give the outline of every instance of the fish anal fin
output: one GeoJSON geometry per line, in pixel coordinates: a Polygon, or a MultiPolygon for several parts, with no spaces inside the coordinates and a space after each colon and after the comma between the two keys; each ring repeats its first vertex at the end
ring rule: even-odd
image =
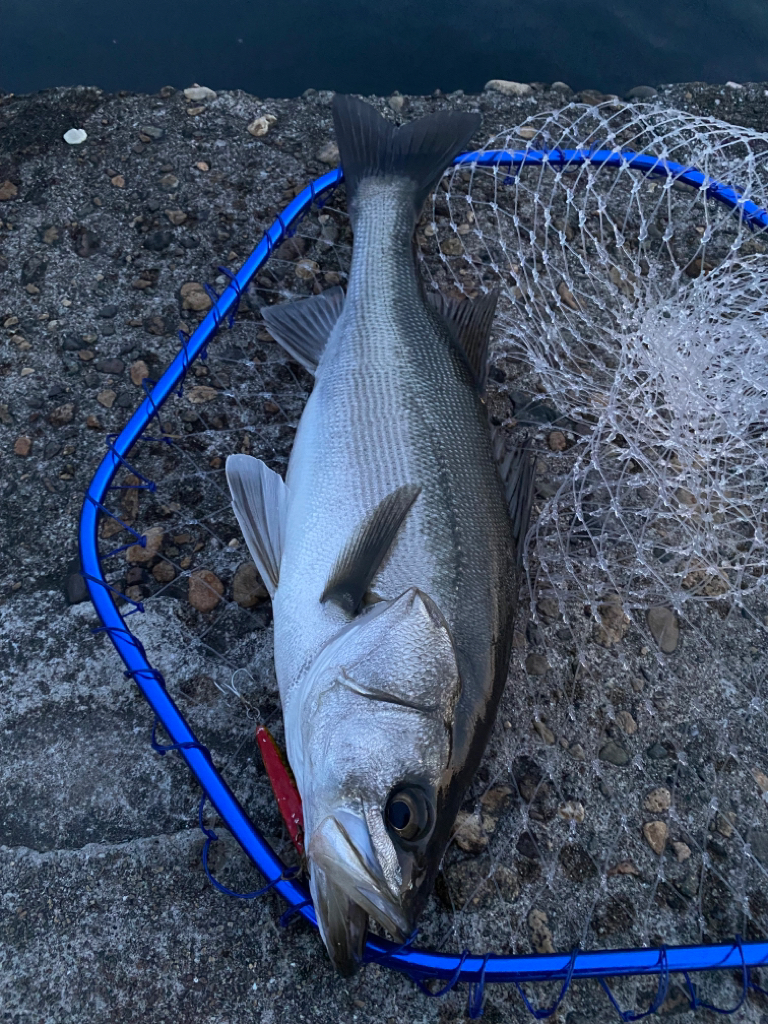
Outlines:
{"type": "Polygon", "coordinates": [[[356,614],[375,575],[393,543],[397,534],[411,507],[421,491],[421,485],[405,484],[393,491],[380,502],[340,554],[321,597],[321,602],[332,601],[350,615],[356,614]]]}
{"type": "Polygon", "coordinates": [[[280,565],[284,541],[288,491],[283,479],[260,460],[246,454],[235,454],[228,457],[226,464],[226,475],[232,498],[233,508],[249,551],[269,593],[272,598],[278,586],[280,565]]]}
{"type": "Polygon", "coordinates": [[[283,303],[273,306],[265,306],[260,310],[270,332],[278,343],[297,361],[314,375],[328,339],[343,309],[345,295],[341,286],[335,286],[318,295],[292,302],[283,303]]]}
{"type": "Polygon", "coordinates": [[[531,440],[528,436],[514,448],[507,451],[502,431],[495,429],[492,436],[492,446],[494,458],[497,464],[512,524],[512,529],[518,565],[522,555],[522,545],[527,533],[534,494],[534,481],[536,460],[530,449],[531,440]]]}
{"type": "Polygon", "coordinates": [[[445,296],[438,291],[426,292],[426,299],[452,328],[460,345],[464,352],[473,374],[480,394],[484,395],[486,387],[489,338],[500,290],[496,288],[486,294],[473,300],[462,300],[445,296]]]}

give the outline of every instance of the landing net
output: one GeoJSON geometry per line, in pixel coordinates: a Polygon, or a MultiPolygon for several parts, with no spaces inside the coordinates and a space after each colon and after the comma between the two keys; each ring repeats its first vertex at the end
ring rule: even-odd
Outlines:
{"type": "MultiPolygon", "coordinates": [[[[510,675],[495,733],[471,790],[416,940],[401,950],[374,934],[367,955],[438,989],[469,981],[471,1015],[480,1012],[486,982],[517,982],[486,994],[486,1003],[549,1008],[594,1008],[596,976],[624,1015],[710,1004],[760,1018],[762,977],[751,966],[768,962],[768,743],[766,739],[768,459],[768,171],[768,135],[645,105],[570,106],[532,119],[458,159],[439,184],[416,231],[419,262],[427,288],[472,298],[500,284],[488,386],[488,413],[509,441],[529,434],[538,457],[536,500],[524,553],[525,577],[510,675]],[[550,978],[557,983],[520,989],[519,982],[550,978]]],[[[297,195],[235,277],[225,271],[217,283],[226,287],[159,381],[144,381],[147,398],[107,454],[89,489],[80,526],[83,570],[106,631],[167,731],[155,747],[180,752],[195,773],[219,816],[288,905],[315,921],[266,782],[254,769],[224,782],[214,766],[217,735],[248,737],[260,720],[281,740],[281,716],[272,660],[271,610],[232,513],[223,469],[227,454],[246,451],[283,474],[312,379],[271,340],[258,311],[264,305],[307,296],[346,281],[352,242],[340,173],[334,170],[297,195]]],[[[200,813],[210,841],[213,814],[200,813]]]]}

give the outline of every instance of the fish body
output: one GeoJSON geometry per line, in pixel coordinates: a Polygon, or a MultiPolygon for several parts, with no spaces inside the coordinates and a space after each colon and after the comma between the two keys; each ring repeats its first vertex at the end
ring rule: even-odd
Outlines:
{"type": "Polygon", "coordinates": [[[530,505],[530,472],[524,459],[507,457],[500,473],[482,394],[487,336],[496,296],[464,308],[424,297],[411,240],[425,195],[480,124],[474,115],[433,115],[396,130],[362,101],[336,96],[334,114],[355,238],[346,298],[339,291],[263,311],[275,338],[315,373],[315,384],[298,426],[285,482],[248,456],[231,456],[226,466],[235,508],[252,553],[272,593],[276,673],[283,707],[287,753],[302,798],[311,888],[324,941],[337,967],[349,974],[361,958],[369,915],[397,938],[407,937],[432,888],[463,795],[486,745],[508,670],[519,576],[518,548],[530,505]]]}

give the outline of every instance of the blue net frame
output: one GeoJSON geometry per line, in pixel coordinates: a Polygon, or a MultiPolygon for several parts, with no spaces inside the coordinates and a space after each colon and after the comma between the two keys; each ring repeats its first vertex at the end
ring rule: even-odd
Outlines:
{"type": "MultiPolygon", "coordinates": [[[[102,571],[101,560],[124,550],[126,545],[100,556],[98,544],[99,512],[118,518],[103,505],[114,479],[132,449],[154,417],[160,422],[161,406],[173,391],[181,394],[185,377],[195,359],[206,357],[208,344],[226,320],[231,328],[242,294],[282,240],[290,236],[313,205],[322,206],[328,194],[344,181],[340,167],[321,176],[304,189],[278,216],[236,275],[219,267],[231,280],[220,297],[207,288],[215,304],[190,338],[180,331],[182,348],[157,383],[144,381],[146,397],[119,435],[107,437],[108,450],[88,488],[80,517],[79,540],[82,571],[101,624],[126,666],[125,676],[134,680],[172,741],[164,747],[156,742],[153,727],[152,746],[160,755],[175,750],[184,759],[203,790],[199,819],[206,838],[203,855],[205,874],[218,889],[231,895],[252,898],[274,889],[289,904],[281,923],[298,914],[316,928],[317,922],[307,889],[276,855],[217,770],[210,752],[199,743],[166,689],[162,675],[152,667],[140,641],[133,636],[124,619],[144,610],[141,603],[118,594],[131,608],[122,615],[102,571]],[[250,894],[236,894],[217,883],[208,870],[207,852],[217,835],[203,824],[203,808],[206,798],[267,882],[263,888],[250,894]]],[[[742,942],[739,936],[727,944],[516,955],[438,953],[412,947],[414,936],[401,946],[376,936],[369,936],[364,959],[409,975],[427,996],[442,996],[461,982],[469,985],[467,1014],[473,1019],[482,1013],[484,987],[490,983],[514,984],[527,1010],[537,1020],[553,1014],[574,980],[597,978],[621,1020],[632,1021],[656,1012],[666,996],[670,973],[682,974],[691,1008],[703,1007],[728,1015],[741,1007],[749,989],[768,995],[750,976],[750,968],[768,965],[768,941],[742,942]],[[742,974],[742,995],[734,1007],[719,1008],[698,998],[690,973],[727,969],[742,974]],[[621,1010],[605,979],[623,976],[657,976],[659,988],[649,1008],[640,1014],[621,1010]],[[561,982],[560,992],[553,1006],[535,1008],[522,987],[523,982],[561,982]],[[437,992],[426,987],[429,980],[439,983],[437,992]]],[[[698,189],[703,197],[726,205],[751,230],[768,231],[768,211],[696,169],[644,153],[597,149],[576,149],[467,152],[455,158],[454,165],[510,167],[509,174],[525,165],[572,169],[588,164],[599,168],[632,169],[648,177],[670,178],[698,189]]],[[[139,476],[139,487],[155,490],[155,483],[139,476]]],[[[124,524],[141,545],[146,541],[124,524]]]]}

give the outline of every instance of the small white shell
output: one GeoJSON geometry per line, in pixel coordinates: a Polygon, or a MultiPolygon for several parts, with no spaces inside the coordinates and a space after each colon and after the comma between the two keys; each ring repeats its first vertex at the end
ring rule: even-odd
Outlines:
{"type": "Polygon", "coordinates": [[[71,145],[76,145],[80,144],[86,140],[87,134],[84,129],[71,128],[63,136],[64,140],[71,145]]]}

